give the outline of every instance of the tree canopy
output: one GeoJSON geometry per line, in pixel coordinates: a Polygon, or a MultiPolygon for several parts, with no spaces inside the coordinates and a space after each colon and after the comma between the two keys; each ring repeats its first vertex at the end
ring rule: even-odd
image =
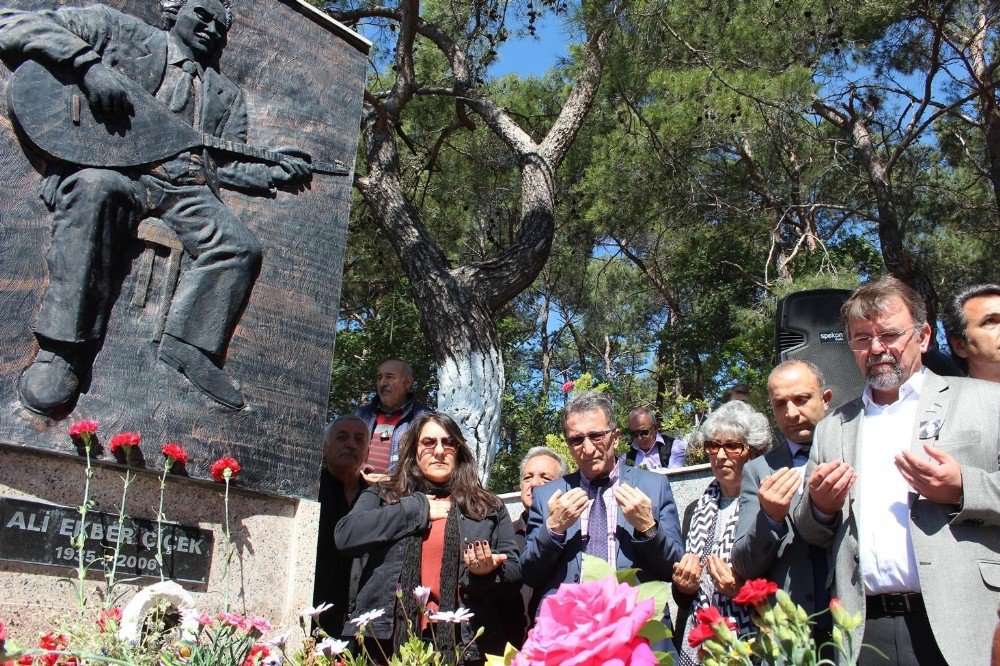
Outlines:
{"type": "Polygon", "coordinates": [[[774,361],[774,312],[778,299],[797,290],[831,286],[848,288],[888,271],[918,288],[934,314],[950,292],[973,282],[997,281],[1000,122],[995,83],[998,5],[993,2],[916,2],[861,0],[703,0],[687,3],[641,0],[622,5],[531,0],[519,3],[412,1],[383,6],[368,1],[327,4],[333,16],[359,23],[376,42],[356,197],[351,220],[331,396],[331,411],[350,412],[371,389],[378,361],[398,355],[414,364],[423,398],[439,399],[443,345],[466,328],[487,337],[501,360],[501,386],[498,428],[481,444],[495,490],[514,488],[522,452],[558,433],[564,383],[588,373],[616,398],[622,426],[629,407],[652,403],[670,428],[684,433],[734,383],[749,383],[757,408],[766,409],[762,385],[774,361]],[[539,16],[555,11],[580,37],[567,58],[541,77],[489,76],[500,43],[531,32],[539,16]],[[553,139],[581,91],[591,95],[540,190],[525,179],[540,146],[553,139]],[[486,332],[434,305],[442,296],[425,285],[446,279],[458,281],[491,327],[486,332]],[[370,191],[381,160],[372,140],[379,131],[393,150],[395,207],[370,191]],[[421,273],[393,233],[431,238],[441,268],[421,273]],[[467,57],[467,72],[458,71],[432,28],[441,30],[467,57]],[[518,266],[506,283],[474,276],[477,267],[499,265],[518,266]],[[409,98],[393,112],[379,112],[410,76],[409,98]],[[408,231],[398,222],[418,220],[408,231]]]}

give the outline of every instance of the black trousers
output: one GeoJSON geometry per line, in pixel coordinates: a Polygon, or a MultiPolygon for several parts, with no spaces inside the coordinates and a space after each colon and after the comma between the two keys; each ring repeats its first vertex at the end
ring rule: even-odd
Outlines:
{"type": "Polygon", "coordinates": [[[857,664],[861,666],[948,666],[935,641],[925,610],[921,608],[902,615],[884,615],[880,613],[873,613],[866,618],[863,639],[864,646],[870,646],[878,649],[884,657],[868,647],[862,647],[857,664]]]}

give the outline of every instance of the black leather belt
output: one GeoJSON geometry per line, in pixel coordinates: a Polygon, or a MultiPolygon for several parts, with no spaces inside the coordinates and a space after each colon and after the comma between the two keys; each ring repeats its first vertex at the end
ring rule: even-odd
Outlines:
{"type": "Polygon", "coordinates": [[[866,596],[866,615],[871,618],[889,616],[898,616],[916,612],[925,612],[925,607],[921,593],[889,593],[878,595],[866,596]]]}

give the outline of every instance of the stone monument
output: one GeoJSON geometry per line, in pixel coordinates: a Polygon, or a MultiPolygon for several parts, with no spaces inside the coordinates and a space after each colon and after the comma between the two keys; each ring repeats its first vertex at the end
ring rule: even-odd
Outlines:
{"type": "Polygon", "coordinates": [[[236,552],[232,600],[237,608],[287,624],[311,597],[318,508],[315,504],[354,163],[369,42],[300,0],[115,0],[69,2],[8,0],[0,13],[0,89],[4,90],[6,113],[0,116],[0,499],[0,613],[14,629],[74,600],[57,583],[78,560],[85,449],[69,433],[70,424],[86,418],[100,424],[90,454],[94,467],[83,547],[95,588],[117,541],[119,573],[141,585],[167,575],[192,590],[206,611],[221,608],[221,567],[227,550],[221,489],[209,467],[220,457],[235,458],[242,468],[232,481],[230,519],[236,552]],[[177,441],[189,455],[167,475],[161,561],[153,558],[163,457],[161,445],[177,441]],[[112,435],[125,431],[142,434],[128,461],[136,476],[126,503],[127,521],[118,528],[124,455],[109,446],[112,435]]]}

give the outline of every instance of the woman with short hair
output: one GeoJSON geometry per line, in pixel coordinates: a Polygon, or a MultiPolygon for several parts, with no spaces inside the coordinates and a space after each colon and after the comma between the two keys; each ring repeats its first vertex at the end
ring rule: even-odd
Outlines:
{"type": "Polygon", "coordinates": [[[723,616],[733,617],[738,624],[738,633],[744,634],[753,627],[747,610],[732,603],[743,582],[737,577],[729,563],[738,519],[739,498],[744,464],[767,450],[771,437],[767,418],[743,401],[733,401],[724,404],[707,417],[697,435],[709,458],[714,478],[700,498],[685,513],[685,555],[674,567],[672,591],[679,610],[674,636],[679,655],[678,663],[684,666],[700,663],[697,649],[689,645],[688,636],[696,622],[694,610],[710,605],[719,608],[723,616]]]}

